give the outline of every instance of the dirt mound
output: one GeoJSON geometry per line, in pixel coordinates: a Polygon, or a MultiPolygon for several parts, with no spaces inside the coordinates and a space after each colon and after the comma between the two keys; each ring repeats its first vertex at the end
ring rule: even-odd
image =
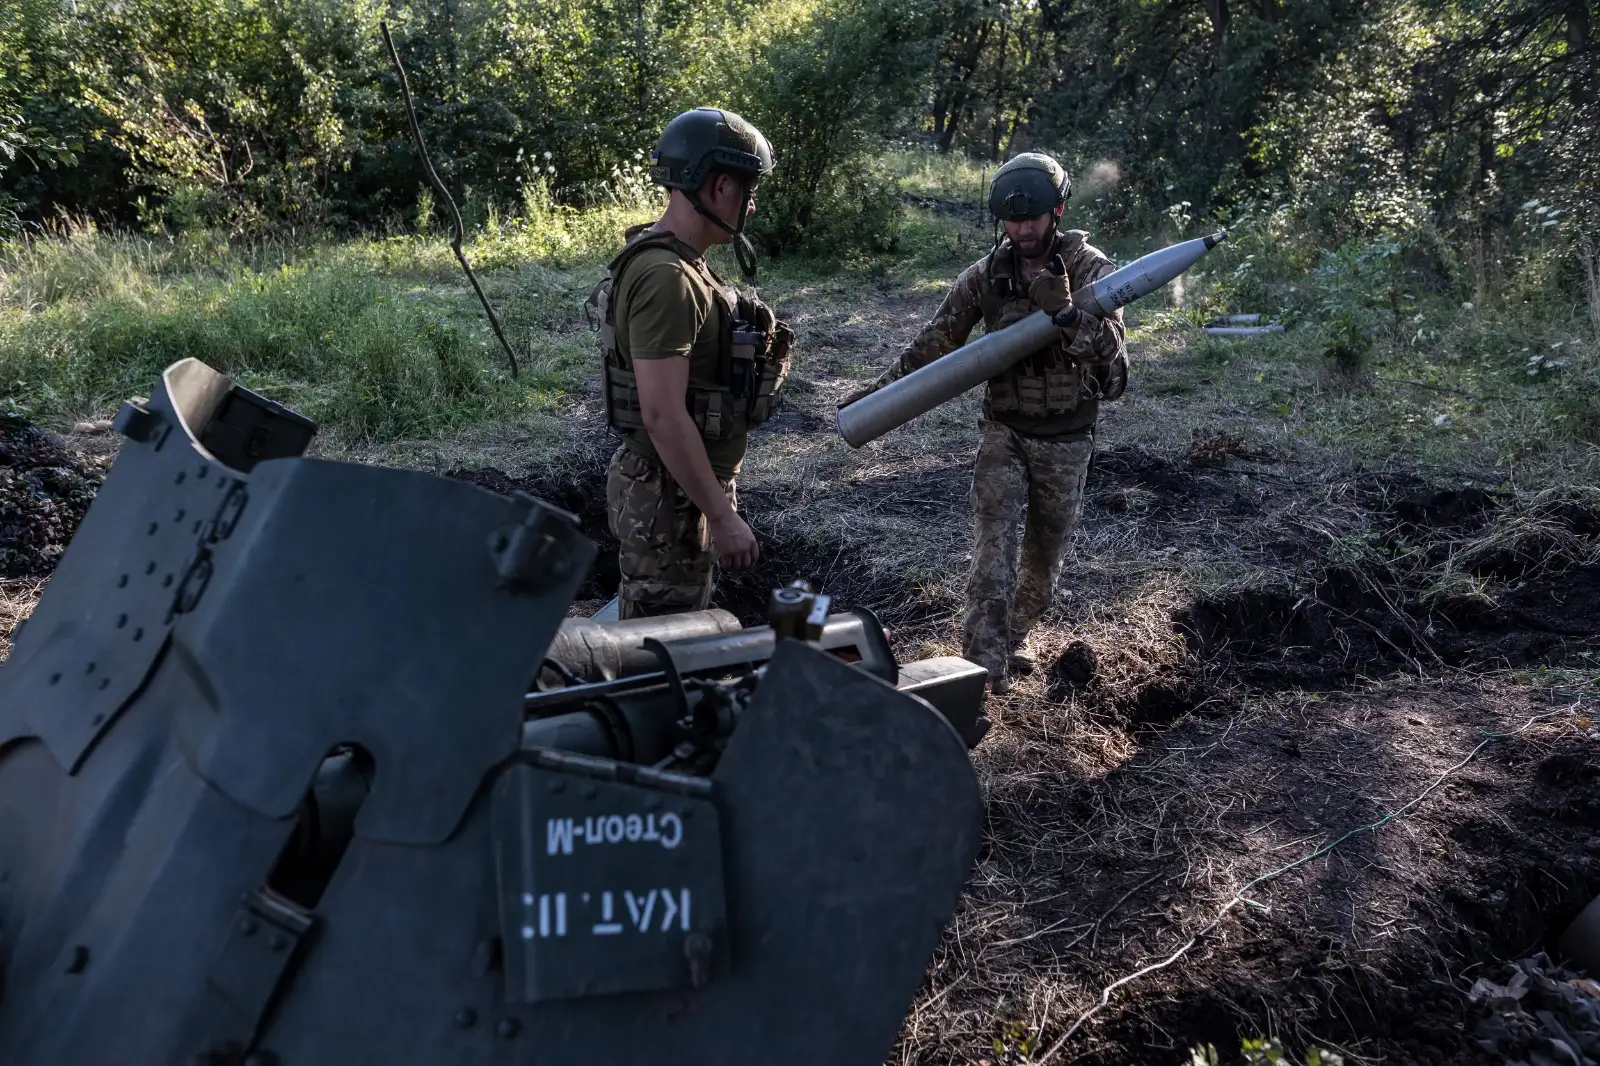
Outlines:
{"type": "MultiPolygon", "coordinates": [[[[1452,669],[1591,668],[1600,656],[1600,511],[1591,500],[1547,495],[1529,500],[1477,489],[1435,489],[1414,473],[1387,471],[1295,476],[1240,463],[1271,458],[1235,438],[1222,435],[1197,441],[1181,456],[1168,457],[1140,449],[1111,450],[1096,457],[1084,522],[1091,536],[1134,529],[1157,558],[1181,551],[1251,566],[1251,579],[1188,594],[1165,610],[1170,633],[1107,637],[1097,648],[1079,638],[1061,650],[1049,674],[1049,698],[1075,701],[1092,712],[1135,726],[1163,725],[1188,712],[1225,713],[1253,694],[1340,689],[1369,679],[1452,669]]],[[[1104,589],[1082,599],[1105,599],[1104,589]]]]}
{"type": "MultiPolygon", "coordinates": [[[[760,516],[779,510],[775,501],[764,500],[758,494],[741,498],[752,505],[761,557],[755,568],[719,574],[712,605],[728,610],[748,626],[764,623],[772,590],[802,579],[833,596],[834,610],[867,607],[888,627],[924,621],[941,611],[941,606],[911,593],[901,575],[874,566],[868,552],[837,534],[812,535],[786,530],[776,535],[762,524],[760,516]]],[[[582,606],[614,597],[619,584],[618,541],[609,530],[606,503],[606,465],[603,459],[586,466],[539,472],[518,478],[496,468],[460,468],[446,474],[501,494],[524,492],[573,513],[598,549],[593,569],[576,596],[582,606]]]]}
{"type": "Polygon", "coordinates": [[[1474,1027],[1485,1011],[1468,995],[1475,979],[1544,949],[1600,888],[1600,737],[1589,705],[1494,678],[1541,667],[1587,692],[1600,656],[1600,510],[1582,492],[1531,497],[1436,485],[1409,471],[1329,468],[1219,433],[1170,455],[1131,447],[1096,455],[1067,598],[1035,650],[1049,666],[999,706],[999,724],[981,752],[990,801],[990,838],[961,914],[928,987],[929,1009],[912,1011],[902,1060],[1186,1065],[1191,1048],[1212,1043],[1227,1061],[1248,1037],[1275,1035],[1294,1053],[1317,1043],[1359,1061],[1410,1064],[1533,1061],[1534,1043],[1482,1046],[1474,1027]],[[1102,1010],[1067,1034],[1111,984],[1135,973],[1102,1010]]]}
{"type": "Polygon", "coordinates": [[[48,575],[65,549],[104,478],[104,465],[69,452],[58,437],[34,427],[21,412],[0,407],[0,577],[16,578],[48,575]]]}
{"type": "Polygon", "coordinates": [[[871,609],[883,624],[890,628],[923,622],[939,613],[942,606],[912,593],[900,575],[875,567],[868,553],[840,538],[812,538],[800,534],[781,539],[760,537],[762,555],[756,566],[748,570],[720,574],[712,602],[736,615],[746,625],[764,624],[772,590],[799,580],[807,580],[813,588],[830,594],[834,611],[863,607],[871,609]]]}

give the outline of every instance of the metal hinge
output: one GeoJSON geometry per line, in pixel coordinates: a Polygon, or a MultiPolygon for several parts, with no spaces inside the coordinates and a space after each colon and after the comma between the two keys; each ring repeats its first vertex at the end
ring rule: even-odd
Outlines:
{"type": "Polygon", "coordinates": [[[229,1066],[265,1059],[252,1052],[261,1023],[297,957],[299,947],[314,926],[314,915],[264,886],[243,898],[222,946],[206,973],[206,982],[190,1043],[198,1049],[184,1061],[209,1066],[229,1066]]]}

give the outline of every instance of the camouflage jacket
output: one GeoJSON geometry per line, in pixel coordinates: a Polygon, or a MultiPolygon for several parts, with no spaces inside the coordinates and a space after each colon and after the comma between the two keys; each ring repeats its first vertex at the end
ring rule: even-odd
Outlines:
{"type": "MultiPolygon", "coordinates": [[[[1069,343],[1064,335],[1059,343],[1022,361],[988,383],[984,403],[984,417],[1007,425],[1028,436],[1053,439],[1079,438],[1093,430],[1100,398],[1115,399],[1126,382],[1125,327],[1120,309],[1104,321],[1092,342],[1081,335],[1069,343]]],[[[1004,328],[1038,309],[1031,300],[1009,240],[1004,240],[997,249],[963,271],[933,317],[874,384],[880,387],[941,357],[964,344],[980,320],[989,332],[1004,328]]],[[[1111,273],[1116,265],[1086,241],[1086,231],[1060,232],[1051,254],[1063,257],[1069,292],[1111,273]]]]}

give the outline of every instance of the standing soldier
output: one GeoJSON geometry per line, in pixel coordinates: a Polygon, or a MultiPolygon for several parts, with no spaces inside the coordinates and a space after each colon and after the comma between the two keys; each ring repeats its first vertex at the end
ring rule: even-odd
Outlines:
{"type": "Polygon", "coordinates": [[[700,107],[680,115],[667,124],[651,157],[650,178],[670,190],[667,210],[657,222],[632,228],[590,300],[600,322],[606,421],[624,440],[610,462],[607,486],[609,526],[620,542],[619,619],[705,609],[710,600],[715,565],[736,570],[754,565],[759,553],[753,533],[736,511],[735,481],[750,429],[775,413],[794,333],[757,299],[726,284],[707,264],[703,254],[710,245],[732,243],[745,278],[755,279],[755,254],[744,231],[758,181],[774,169],[771,148],[761,133],[735,113],[700,107]]]}
{"type": "MultiPolygon", "coordinates": [[[[1082,312],[1051,347],[1037,352],[987,383],[971,497],[976,514],[976,532],[966,602],[962,655],[988,669],[994,693],[1009,690],[1008,667],[1016,673],[1030,673],[1034,665],[1026,650],[1027,635],[1051,603],[1072,531],[1079,517],[1100,399],[1120,397],[1126,383],[1125,331],[1120,310],[1103,320],[1082,312]]],[[[1058,231],[1071,182],[1064,168],[1048,155],[1026,152],[996,171],[988,206],[1006,232],[991,253],[962,272],[934,317],[876,382],[845,400],[848,404],[960,347],[981,319],[989,333],[1004,328],[1042,308],[1053,316],[1070,305],[1069,293],[1114,271],[1114,263],[1089,244],[1085,231],[1058,231]]]]}

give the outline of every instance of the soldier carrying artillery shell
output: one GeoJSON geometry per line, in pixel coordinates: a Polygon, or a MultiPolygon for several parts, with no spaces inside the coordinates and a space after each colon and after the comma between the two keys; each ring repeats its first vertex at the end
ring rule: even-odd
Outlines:
{"type": "MultiPolygon", "coordinates": [[[[1029,673],[1034,666],[1027,649],[1028,633],[1051,604],[1073,529],[1079,517],[1100,400],[1120,397],[1127,380],[1125,331],[1120,308],[1104,318],[1079,312],[1051,344],[987,381],[971,497],[976,516],[976,536],[968,584],[962,655],[988,669],[993,692],[1005,693],[1011,684],[1008,672],[1029,673]]],[[[1042,310],[1053,317],[1069,308],[1071,293],[1112,273],[1116,265],[1088,242],[1085,231],[1058,230],[1071,182],[1059,162],[1042,153],[1025,153],[1001,166],[992,183],[988,206],[1006,233],[989,254],[962,272],[930,322],[873,384],[844,399],[841,408],[960,348],[980,320],[991,334],[1042,310]]]]}

